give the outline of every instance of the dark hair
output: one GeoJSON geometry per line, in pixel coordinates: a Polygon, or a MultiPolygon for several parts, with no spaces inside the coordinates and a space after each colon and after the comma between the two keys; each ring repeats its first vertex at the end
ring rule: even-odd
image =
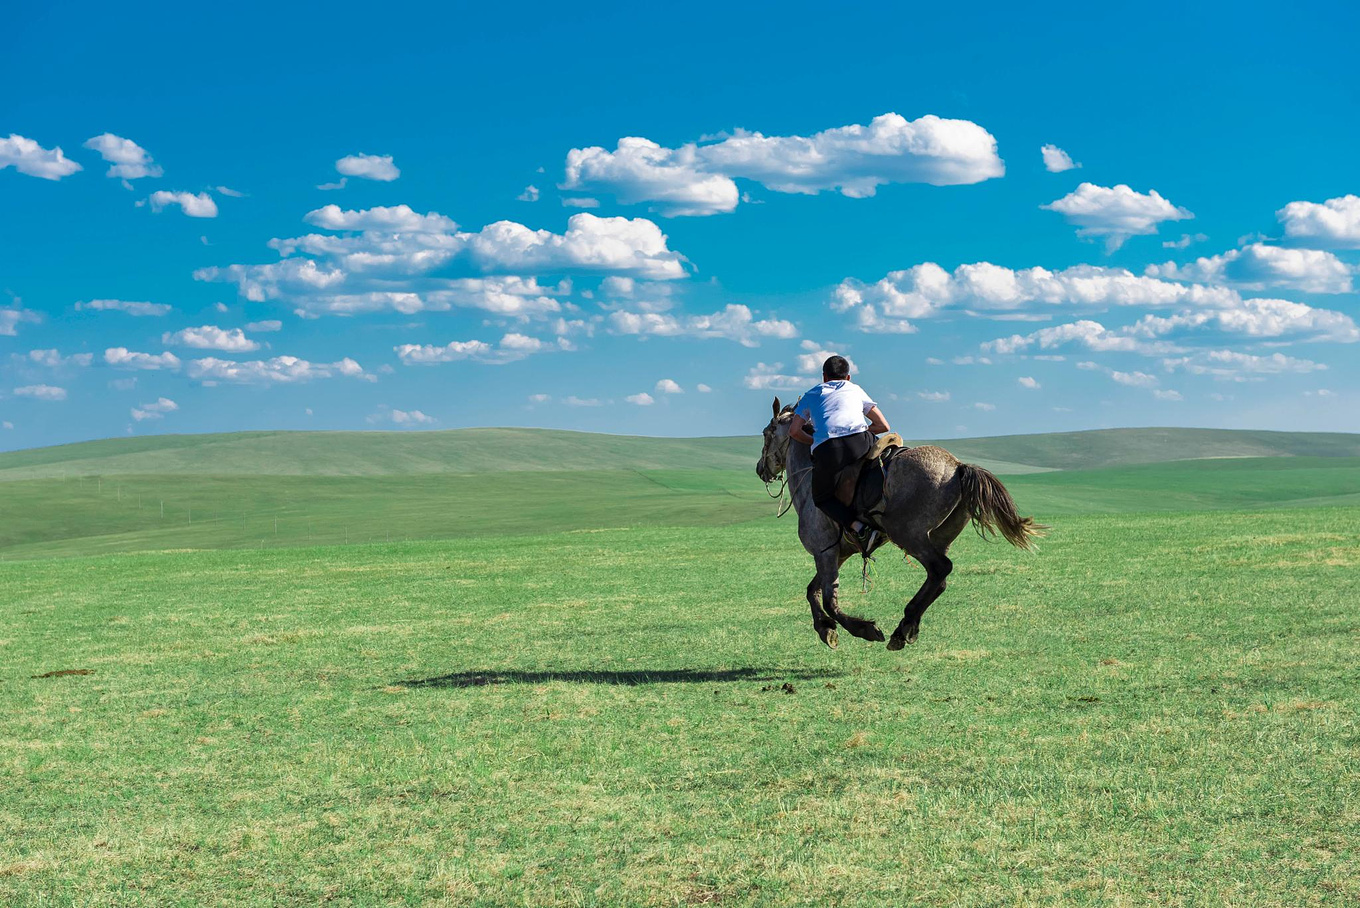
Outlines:
{"type": "Polygon", "coordinates": [[[825,360],[822,368],[824,381],[843,380],[850,378],[850,367],[847,359],[839,355],[833,355],[825,360]]]}

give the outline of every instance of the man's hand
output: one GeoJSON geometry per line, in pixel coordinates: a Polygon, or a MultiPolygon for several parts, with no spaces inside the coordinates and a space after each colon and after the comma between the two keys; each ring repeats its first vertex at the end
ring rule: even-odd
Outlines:
{"type": "Polygon", "coordinates": [[[789,434],[790,438],[803,444],[811,445],[814,440],[813,436],[805,420],[795,413],[791,418],[789,434]]]}
{"type": "Polygon", "coordinates": [[[885,418],[877,406],[873,406],[865,415],[869,422],[869,430],[875,435],[886,433],[892,431],[885,418]]]}

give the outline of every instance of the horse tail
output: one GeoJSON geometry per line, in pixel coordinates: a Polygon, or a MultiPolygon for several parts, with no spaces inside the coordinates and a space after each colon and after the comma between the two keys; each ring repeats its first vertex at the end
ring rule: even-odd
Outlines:
{"type": "Polygon", "coordinates": [[[979,535],[986,538],[997,533],[1013,545],[1024,550],[1033,550],[1032,538],[1042,537],[1047,526],[1035,523],[1031,517],[1019,515],[1012,497],[995,475],[986,469],[969,464],[960,464],[957,473],[961,486],[962,504],[966,509],[979,535]]]}

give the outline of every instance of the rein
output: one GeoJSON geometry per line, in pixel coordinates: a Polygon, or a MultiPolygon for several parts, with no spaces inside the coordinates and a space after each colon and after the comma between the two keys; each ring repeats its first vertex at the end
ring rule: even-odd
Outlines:
{"type": "Polygon", "coordinates": [[[786,474],[781,477],[781,484],[778,493],[774,494],[769,493],[772,481],[766,482],[765,487],[766,493],[770,498],[778,500],[776,519],[780,518],[789,512],[793,504],[791,494],[787,500],[784,496],[791,480],[795,479],[812,470],[812,467],[806,467],[792,475],[786,474]]]}

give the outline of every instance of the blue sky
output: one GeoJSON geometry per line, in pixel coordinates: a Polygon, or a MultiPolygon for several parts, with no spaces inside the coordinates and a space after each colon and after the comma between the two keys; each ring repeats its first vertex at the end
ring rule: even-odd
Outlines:
{"type": "Polygon", "coordinates": [[[1050,4],[1042,15],[984,3],[960,9],[782,4],[745,7],[691,4],[681,13],[631,5],[392,8],[234,4],[228,13],[149,4],[137,12],[92,5],[12,10],[0,46],[10,72],[0,98],[0,449],[118,435],[256,429],[444,428],[523,424],[661,436],[755,432],[773,395],[796,396],[827,351],[844,352],[897,428],[918,439],[1147,424],[1359,431],[1360,90],[1350,53],[1360,20],[1345,4],[1290,11],[1260,3],[1119,10],[1050,4]]]}

